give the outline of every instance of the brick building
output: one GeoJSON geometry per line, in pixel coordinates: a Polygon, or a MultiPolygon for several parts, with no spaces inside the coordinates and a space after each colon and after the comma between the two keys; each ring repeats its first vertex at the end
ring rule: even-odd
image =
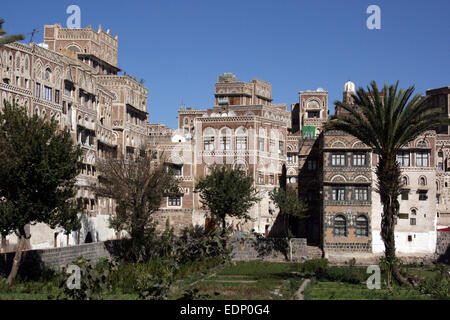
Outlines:
{"type": "MultiPolygon", "coordinates": [[[[115,238],[116,234],[109,226],[108,221],[109,215],[114,213],[114,202],[110,199],[99,198],[91,191],[90,186],[97,181],[96,160],[109,155],[114,156],[138,152],[148,141],[147,89],[139,82],[127,75],[118,75],[119,70],[117,63],[118,37],[102,30],[100,25],[97,32],[90,27],[82,29],[64,29],[60,25],[44,26],[44,43],[39,45],[33,43],[29,45],[18,43],[6,45],[0,48],[0,97],[10,102],[15,101],[20,105],[25,106],[29,114],[37,114],[43,118],[55,118],[62,128],[68,126],[74,141],[80,145],[83,151],[83,160],[82,171],[77,180],[78,190],[77,197],[83,199],[85,206],[85,214],[82,219],[82,229],[69,235],[63,235],[63,230],[53,230],[42,224],[31,226],[31,238],[28,246],[35,248],[56,247],[115,238]]],[[[2,237],[2,250],[12,249],[16,242],[15,236],[2,237]]]]}

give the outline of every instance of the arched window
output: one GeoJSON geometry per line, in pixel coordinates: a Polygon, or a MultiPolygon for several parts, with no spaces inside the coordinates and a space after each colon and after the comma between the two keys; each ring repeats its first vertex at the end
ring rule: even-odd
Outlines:
{"type": "Polygon", "coordinates": [[[343,215],[339,215],[335,217],[334,222],[334,235],[337,236],[346,236],[346,219],[343,215]]]}
{"type": "Polygon", "coordinates": [[[204,149],[206,151],[213,151],[215,148],[215,133],[214,129],[210,128],[206,128],[203,133],[203,137],[204,149]]]}
{"type": "Polygon", "coordinates": [[[421,186],[425,186],[427,185],[426,180],[426,178],[422,176],[422,177],[419,178],[419,185],[421,186]]]}
{"type": "Polygon", "coordinates": [[[417,144],[417,147],[422,148],[426,148],[427,146],[427,142],[425,140],[421,140],[423,141],[419,141],[417,144]]]}
{"type": "Polygon", "coordinates": [[[356,222],[356,236],[365,237],[369,236],[368,235],[368,220],[366,216],[362,215],[361,215],[357,217],[356,222]]]}
{"type": "Polygon", "coordinates": [[[404,186],[407,186],[408,184],[408,177],[407,176],[403,176],[402,178],[402,182],[404,186]]]}
{"type": "Polygon", "coordinates": [[[225,127],[220,130],[220,138],[219,136],[220,144],[220,150],[230,150],[231,148],[231,139],[232,133],[231,129],[225,127]]]}
{"type": "Polygon", "coordinates": [[[44,76],[46,81],[51,81],[51,72],[50,68],[48,68],[45,70],[45,74],[44,76]]]}

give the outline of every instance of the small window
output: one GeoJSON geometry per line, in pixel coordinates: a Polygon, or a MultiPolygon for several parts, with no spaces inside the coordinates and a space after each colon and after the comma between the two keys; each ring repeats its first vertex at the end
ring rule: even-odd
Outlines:
{"type": "Polygon", "coordinates": [[[220,149],[223,150],[230,150],[231,148],[231,138],[229,137],[221,137],[220,140],[220,149]]]}
{"type": "Polygon", "coordinates": [[[402,184],[405,186],[409,185],[408,184],[408,179],[405,175],[403,178],[402,176],[402,184]]]}
{"type": "Polygon", "coordinates": [[[45,86],[44,87],[44,99],[50,101],[52,100],[52,88],[45,86]]]}
{"type": "Polygon", "coordinates": [[[426,148],[427,146],[427,145],[426,141],[422,140],[423,141],[419,141],[417,145],[419,148],[426,148]]]}
{"type": "Polygon", "coordinates": [[[356,235],[362,237],[367,237],[368,235],[368,219],[364,215],[360,215],[356,220],[356,235]]]}
{"type": "Polygon", "coordinates": [[[340,215],[339,215],[335,217],[334,222],[334,235],[337,236],[346,236],[346,219],[344,216],[340,215]]]}
{"type": "Polygon", "coordinates": [[[265,150],[265,143],[264,138],[258,138],[258,141],[259,151],[264,152],[265,150]]]}
{"type": "Polygon", "coordinates": [[[397,153],[397,162],[398,162],[400,166],[405,167],[409,167],[410,165],[410,152],[404,151],[400,151],[402,152],[397,153]]]}
{"type": "Polygon", "coordinates": [[[279,141],[279,154],[282,155],[284,154],[284,143],[283,141],[279,141]]]}
{"type": "Polygon", "coordinates": [[[307,117],[310,118],[320,118],[320,111],[307,111],[307,117]]]}
{"type": "Polygon", "coordinates": [[[236,137],[236,149],[239,150],[246,150],[247,148],[247,137],[236,137]]]}
{"type": "Polygon", "coordinates": [[[332,200],[335,201],[341,201],[345,200],[345,188],[343,187],[333,187],[332,192],[332,200]]]}
{"type": "Polygon", "coordinates": [[[416,218],[410,218],[410,225],[416,225],[416,218]]]}
{"type": "Polygon", "coordinates": [[[169,167],[169,169],[175,177],[181,177],[182,175],[182,165],[170,164],[169,167]]]}
{"type": "Polygon", "coordinates": [[[429,153],[427,152],[417,152],[416,155],[416,166],[419,167],[428,167],[429,165],[429,153]]]}
{"type": "Polygon", "coordinates": [[[401,200],[408,200],[409,198],[409,190],[402,190],[401,195],[401,200]]]}
{"type": "Polygon", "coordinates": [[[422,201],[426,201],[428,199],[427,192],[425,191],[420,191],[419,194],[419,200],[422,201]]]}
{"type": "Polygon", "coordinates": [[[422,186],[426,186],[427,182],[426,184],[426,180],[425,177],[420,177],[419,180],[419,185],[422,186]]]}
{"type": "Polygon", "coordinates": [[[38,97],[39,99],[40,95],[40,87],[41,89],[40,83],[36,83],[36,87],[35,92],[36,97],[38,97]]]}
{"type": "Polygon", "coordinates": [[[331,165],[334,166],[345,166],[345,153],[333,153],[331,156],[331,165]]]}
{"type": "Polygon", "coordinates": [[[210,151],[214,150],[214,137],[205,137],[204,140],[204,150],[206,151],[210,151]]]}
{"type": "Polygon", "coordinates": [[[364,153],[356,153],[354,154],[353,155],[353,166],[365,166],[366,164],[366,154],[364,153]]]}
{"type": "Polygon", "coordinates": [[[258,178],[258,184],[264,184],[264,176],[263,175],[259,175],[258,178]]]}
{"type": "Polygon", "coordinates": [[[174,197],[168,197],[168,206],[181,206],[181,196],[176,196],[174,197]]]}
{"type": "Polygon", "coordinates": [[[288,153],[287,156],[287,162],[288,164],[292,164],[294,163],[294,159],[295,155],[292,153],[288,153]]]}
{"type": "Polygon", "coordinates": [[[354,199],[356,200],[363,201],[367,201],[368,199],[368,187],[357,187],[355,188],[354,199]]]}

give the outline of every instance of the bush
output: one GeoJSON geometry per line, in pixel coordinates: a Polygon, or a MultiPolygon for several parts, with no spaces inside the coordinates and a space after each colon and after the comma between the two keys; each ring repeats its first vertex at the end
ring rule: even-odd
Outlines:
{"type": "Polygon", "coordinates": [[[437,265],[435,269],[436,273],[434,277],[430,279],[425,279],[420,281],[418,285],[418,289],[421,293],[430,295],[437,299],[450,299],[450,276],[445,266],[441,265],[437,265]]]}
{"type": "Polygon", "coordinates": [[[135,288],[139,295],[139,299],[150,300],[163,300],[167,299],[168,292],[173,281],[173,274],[168,274],[161,276],[163,277],[150,274],[140,274],[137,280],[135,288]]]}
{"type": "Polygon", "coordinates": [[[314,276],[319,277],[323,274],[324,274],[327,268],[328,264],[328,260],[326,259],[310,259],[312,260],[307,260],[301,264],[300,265],[300,272],[306,275],[307,276],[314,276]]]}
{"type": "Polygon", "coordinates": [[[145,287],[145,283],[149,282],[148,276],[162,277],[168,274],[175,274],[179,267],[170,260],[159,259],[155,259],[145,263],[123,262],[120,263],[115,271],[111,273],[108,279],[109,282],[116,293],[123,293],[127,294],[131,293],[135,293],[137,288],[136,285],[139,280],[143,284],[139,287],[139,291],[145,287]]]}
{"type": "Polygon", "coordinates": [[[69,265],[63,268],[63,272],[60,276],[60,283],[59,287],[64,290],[57,298],[61,299],[80,300],[84,300],[101,299],[102,294],[112,289],[112,286],[109,280],[109,275],[117,269],[117,263],[113,260],[103,260],[96,264],[85,258],[80,257],[69,265]],[[67,270],[70,265],[77,265],[80,269],[80,289],[70,289],[66,283],[71,275],[67,273],[67,270]]]}
{"type": "Polygon", "coordinates": [[[320,275],[320,279],[330,281],[337,281],[344,282],[352,284],[359,284],[365,280],[364,275],[359,269],[352,267],[328,267],[324,273],[320,275]]]}
{"type": "Polygon", "coordinates": [[[226,247],[227,235],[223,236],[219,231],[209,231],[200,226],[191,226],[182,230],[181,236],[177,239],[176,248],[174,253],[178,263],[183,264],[187,262],[213,257],[221,256],[225,260],[229,253],[229,248],[226,247]]]}

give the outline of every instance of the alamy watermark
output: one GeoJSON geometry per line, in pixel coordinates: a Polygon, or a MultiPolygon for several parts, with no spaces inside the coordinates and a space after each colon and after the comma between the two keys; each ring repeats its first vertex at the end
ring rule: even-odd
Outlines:
{"type": "Polygon", "coordinates": [[[377,29],[377,30],[381,29],[381,10],[379,6],[377,5],[371,5],[367,8],[366,13],[371,15],[367,18],[366,25],[369,30],[372,30],[377,29]]]}
{"type": "Polygon", "coordinates": [[[66,22],[67,28],[81,28],[81,10],[79,6],[77,5],[69,5],[66,10],[66,13],[71,15],[67,18],[66,22]]]}
{"type": "Polygon", "coordinates": [[[381,289],[381,271],[379,266],[377,265],[371,265],[367,267],[366,273],[370,275],[366,282],[367,288],[370,290],[377,289],[377,290],[381,289]]]}
{"type": "Polygon", "coordinates": [[[81,287],[81,270],[79,266],[75,265],[69,265],[66,271],[66,273],[70,275],[67,280],[66,283],[68,289],[72,290],[77,289],[79,290],[81,287]]]}

